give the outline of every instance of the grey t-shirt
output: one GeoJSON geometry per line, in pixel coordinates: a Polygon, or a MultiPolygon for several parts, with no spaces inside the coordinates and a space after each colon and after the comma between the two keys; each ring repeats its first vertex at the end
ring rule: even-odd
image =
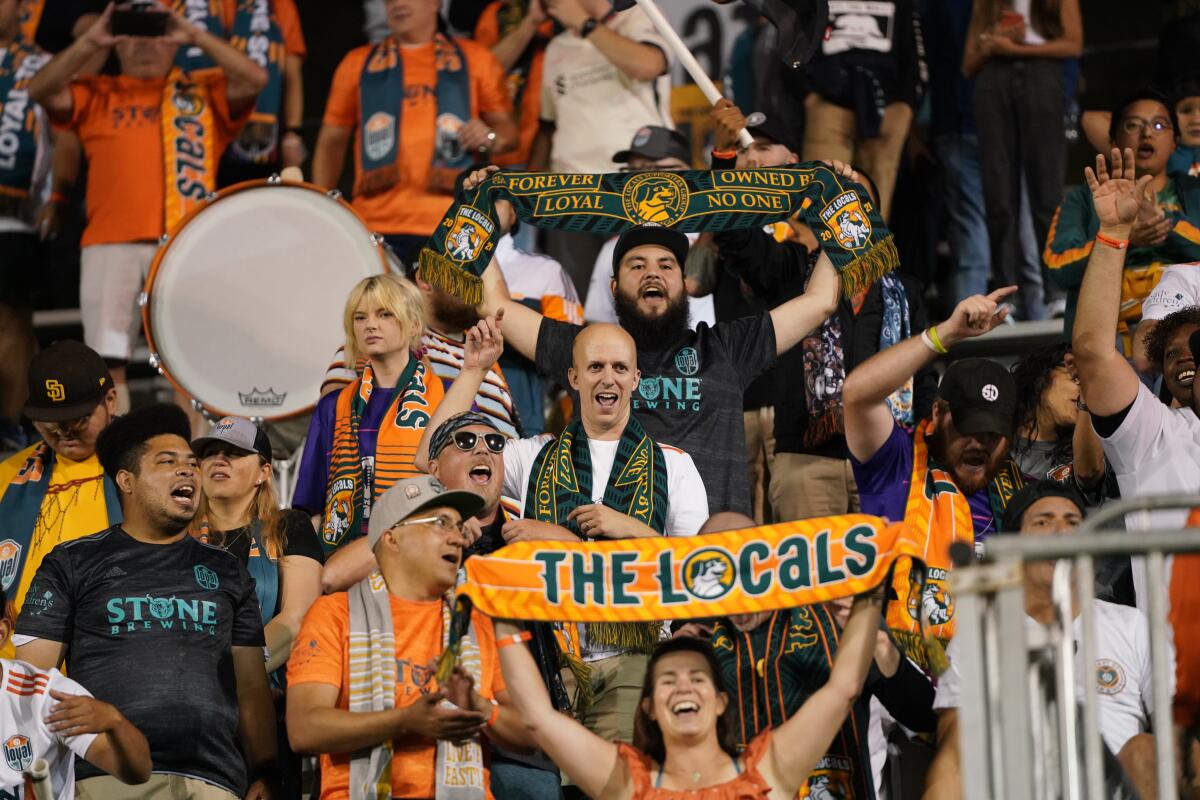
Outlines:
{"type": "MultiPolygon", "coordinates": [[[[676,446],[691,455],[707,489],[709,512],[732,511],[752,515],[746,460],[742,397],[746,387],[777,360],[774,327],[768,312],[710,326],[704,323],[671,342],[638,343],[637,357],[642,379],[632,398],[633,410],[651,437],[660,443],[676,446]]],[[[568,387],[567,370],[571,366],[573,342],[581,327],[544,318],[540,328],[536,357],[538,372],[568,387]]]]}
{"type": "MultiPolygon", "coordinates": [[[[195,777],[242,797],[247,787],[247,772],[238,744],[239,712],[232,646],[264,646],[264,634],[253,580],[236,555],[202,543],[189,535],[172,544],[156,545],[137,541],[116,525],[106,531],[56,546],[43,562],[34,577],[25,602],[17,624],[17,634],[66,644],[66,672],[99,699],[116,706],[148,739],[154,771],[195,777]]],[[[78,762],[76,778],[80,780],[104,774],[88,763],[78,762]]]]}

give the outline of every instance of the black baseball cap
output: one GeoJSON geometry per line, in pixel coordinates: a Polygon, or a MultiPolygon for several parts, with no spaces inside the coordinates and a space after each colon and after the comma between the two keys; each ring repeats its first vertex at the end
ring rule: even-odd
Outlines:
{"type": "Polygon", "coordinates": [[[786,147],[792,152],[798,154],[800,150],[795,139],[794,133],[788,125],[782,119],[769,116],[762,112],[753,112],[746,117],[746,128],[756,138],[762,137],[786,147]]]}
{"type": "Polygon", "coordinates": [[[967,358],[952,363],[948,368],[938,388],[938,396],[949,405],[955,429],[964,434],[994,433],[1011,438],[1015,428],[1016,392],[1015,382],[1008,370],[997,362],[981,358],[967,358]]]}
{"type": "Polygon", "coordinates": [[[28,377],[28,396],[23,413],[31,420],[37,422],[59,422],[78,419],[91,413],[113,387],[111,375],[102,357],[80,341],[63,340],[54,343],[34,356],[30,365],[28,377]]]}
{"type": "Polygon", "coordinates": [[[676,158],[687,164],[692,160],[688,139],[678,131],[659,126],[643,126],[635,134],[628,149],[616,153],[612,160],[618,163],[628,163],[634,156],[656,160],[667,158],[676,158]]]}
{"type": "Polygon", "coordinates": [[[1072,485],[1053,480],[1044,479],[1029,483],[1016,493],[1008,502],[1001,521],[1001,533],[1016,533],[1020,531],[1024,515],[1029,508],[1039,500],[1048,497],[1060,497],[1074,503],[1082,515],[1086,516],[1086,504],[1080,492],[1072,485]]]}
{"type": "Polygon", "coordinates": [[[630,250],[643,245],[656,245],[671,251],[675,256],[681,269],[685,263],[690,246],[690,242],[685,234],[675,230],[656,225],[643,225],[626,230],[618,239],[613,254],[613,276],[616,274],[622,259],[630,250]]]}

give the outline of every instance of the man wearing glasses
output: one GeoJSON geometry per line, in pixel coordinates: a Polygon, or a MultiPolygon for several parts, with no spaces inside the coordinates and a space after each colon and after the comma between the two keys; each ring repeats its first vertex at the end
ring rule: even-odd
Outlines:
{"type": "MultiPolygon", "coordinates": [[[[1137,177],[1152,176],[1128,242],[1128,252],[1124,270],[1119,331],[1128,357],[1132,354],[1131,334],[1141,316],[1141,304],[1157,283],[1165,266],[1200,260],[1200,178],[1167,175],[1167,164],[1176,147],[1177,124],[1174,110],[1165,96],[1146,88],[1129,97],[1114,110],[1108,135],[1114,148],[1133,150],[1137,177]]],[[[1043,256],[1053,280],[1068,292],[1064,330],[1071,332],[1082,278],[1100,226],[1087,185],[1081,185],[1070,192],[1055,214],[1043,256]]]]}
{"type": "MultiPolygon", "coordinates": [[[[112,419],[116,406],[116,392],[104,360],[94,351],[78,341],[59,341],[37,354],[30,365],[28,398],[23,410],[43,439],[0,464],[0,521],[4,522],[0,539],[0,588],[7,592],[13,604],[7,611],[15,617],[25,602],[29,584],[45,556],[58,544],[101,531],[121,522],[122,514],[112,482],[106,477],[95,454],[96,438],[112,419]]],[[[0,646],[0,657],[14,657],[11,641],[0,646]]]]}
{"type": "Polygon", "coordinates": [[[464,662],[478,665],[469,682],[461,671],[446,685],[439,685],[432,673],[442,650],[449,617],[448,592],[454,587],[467,543],[462,521],[477,515],[485,500],[471,491],[449,490],[433,477],[425,476],[399,481],[383,494],[372,511],[367,539],[379,569],[346,591],[319,597],[305,617],[288,664],[288,734],[295,751],[320,755],[322,789],[326,796],[346,795],[351,785],[372,787],[370,795],[412,798],[441,797],[447,777],[478,776],[489,799],[487,760],[463,762],[465,748],[447,747],[449,743],[474,742],[486,750],[494,742],[522,750],[527,746],[523,724],[509,705],[490,619],[473,612],[470,639],[477,651],[477,659],[464,656],[464,662]],[[371,692],[378,685],[394,687],[394,693],[371,692]]]}

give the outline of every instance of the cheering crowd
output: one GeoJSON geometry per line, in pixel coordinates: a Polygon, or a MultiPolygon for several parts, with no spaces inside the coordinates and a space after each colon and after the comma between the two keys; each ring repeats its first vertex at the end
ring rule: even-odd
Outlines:
{"type": "MultiPolygon", "coordinates": [[[[1067,175],[1064,120],[1084,31],[1078,0],[878,0],[871,12],[834,0],[809,64],[781,66],[775,27],[758,20],[745,33],[734,96],[712,106],[709,142],[675,131],[669,112],[673,50],[644,11],[599,0],[451,0],[371,0],[367,44],[348,51],[337,67],[310,155],[302,137],[305,35],[293,0],[104,4],[0,0],[0,435],[10,451],[0,476],[0,800],[33,798],[28,770],[45,758],[57,799],[490,798],[951,798],[961,796],[959,702],[950,545],[966,542],[980,554],[989,536],[1068,533],[1107,502],[1200,488],[1200,402],[1192,393],[1200,336],[1200,72],[1083,115],[1095,162],[1080,176],[1067,175]],[[242,416],[202,422],[178,404],[133,402],[126,373],[142,328],[137,300],[160,239],[221,188],[298,166],[329,190],[349,171],[351,206],[394,253],[399,268],[364,279],[329,309],[345,332],[312,408],[294,487],[281,494],[273,433],[242,416]],[[469,560],[515,544],[687,537],[860,512],[909,524],[926,548],[924,580],[903,561],[890,582],[841,601],[661,622],[526,623],[474,612],[460,625],[451,601],[469,560]],[[647,197],[641,224],[616,235],[523,225],[512,202],[497,200],[498,231],[477,304],[446,290],[419,255],[450,207],[502,170],[594,174],[781,167],[816,160],[862,192],[862,213],[819,231],[795,217],[761,227],[685,233],[652,222],[668,199],[647,197]],[[954,267],[937,314],[904,264],[850,292],[828,242],[870,233],[866,212],[895,217],[899,163],[916,113],[931,104],[935,150],[946,171],[945,233],[954,267]],[[62,228],[78,181],[84,197],[80,284],[83,337],[36,346],[30,306],[47,244],[62,228]],[[955,348],[1009,323],[1063,316],[1063,340],[1006,363],[958,356],[955,348]],[[70,13],[69,35],[51,45],[43,31],[70,13]]],[[[1113,796],[1156,797],[1155,733],[1181,740],[1183,791],[1199,793],[1200,565],[1180,555],[1169,570],[1174,720],[1152,719],[1146,576],[1138,558],[1097,559],[1095,657],[1080,679],[1095,681],[1113,796]]],[[[1022,575],[1029,628],[1054,623],[1053,564],[1027,564],[1022,575]]],[[[1200,524],[1185,508],[1128,518],[1126,532],[1200,524]]],[[[603,573],[591,577],[597,596],[620,590],[603,573]]]]}

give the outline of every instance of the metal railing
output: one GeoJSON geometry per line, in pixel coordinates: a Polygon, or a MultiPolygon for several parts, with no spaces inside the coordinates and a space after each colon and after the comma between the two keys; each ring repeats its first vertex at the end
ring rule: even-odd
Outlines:
{"type": "Polygon", "coordinates": [[[969,547],[958,553],[950,579],[956,608],[955,665],[960,677],[959,746],[965,800],[1040,800],[1059,797],[1083,800],[1106,797],[1095,672],[1094,557],[1108,555],[1144,556],[1147,578],[1139,604],[1148,617],[1158,799],[1178,798],[1171,693],[1173,662],[1168,640],[1166,555],[1200,552],[1200,530],[1099,531],[1102,525],[1127,514],[1155,510],[1200,507],[1200,495],[1165,495],[1118,502],[1097,512],[1071,534],[992,536],[986,541],[982,558],[975,563],[969,547]],[[1057,560],[1051,589],[1057,618],[1044,634],[1027,631],[1022,566],[1028,562],[1057,560]],[[1077,715],[1077,660],[1085,665],[1080,720],[1077,715]],[[1079,647],[1076,653],[1073,626],[1076,610],[1080,625],[1079,647]]]}

